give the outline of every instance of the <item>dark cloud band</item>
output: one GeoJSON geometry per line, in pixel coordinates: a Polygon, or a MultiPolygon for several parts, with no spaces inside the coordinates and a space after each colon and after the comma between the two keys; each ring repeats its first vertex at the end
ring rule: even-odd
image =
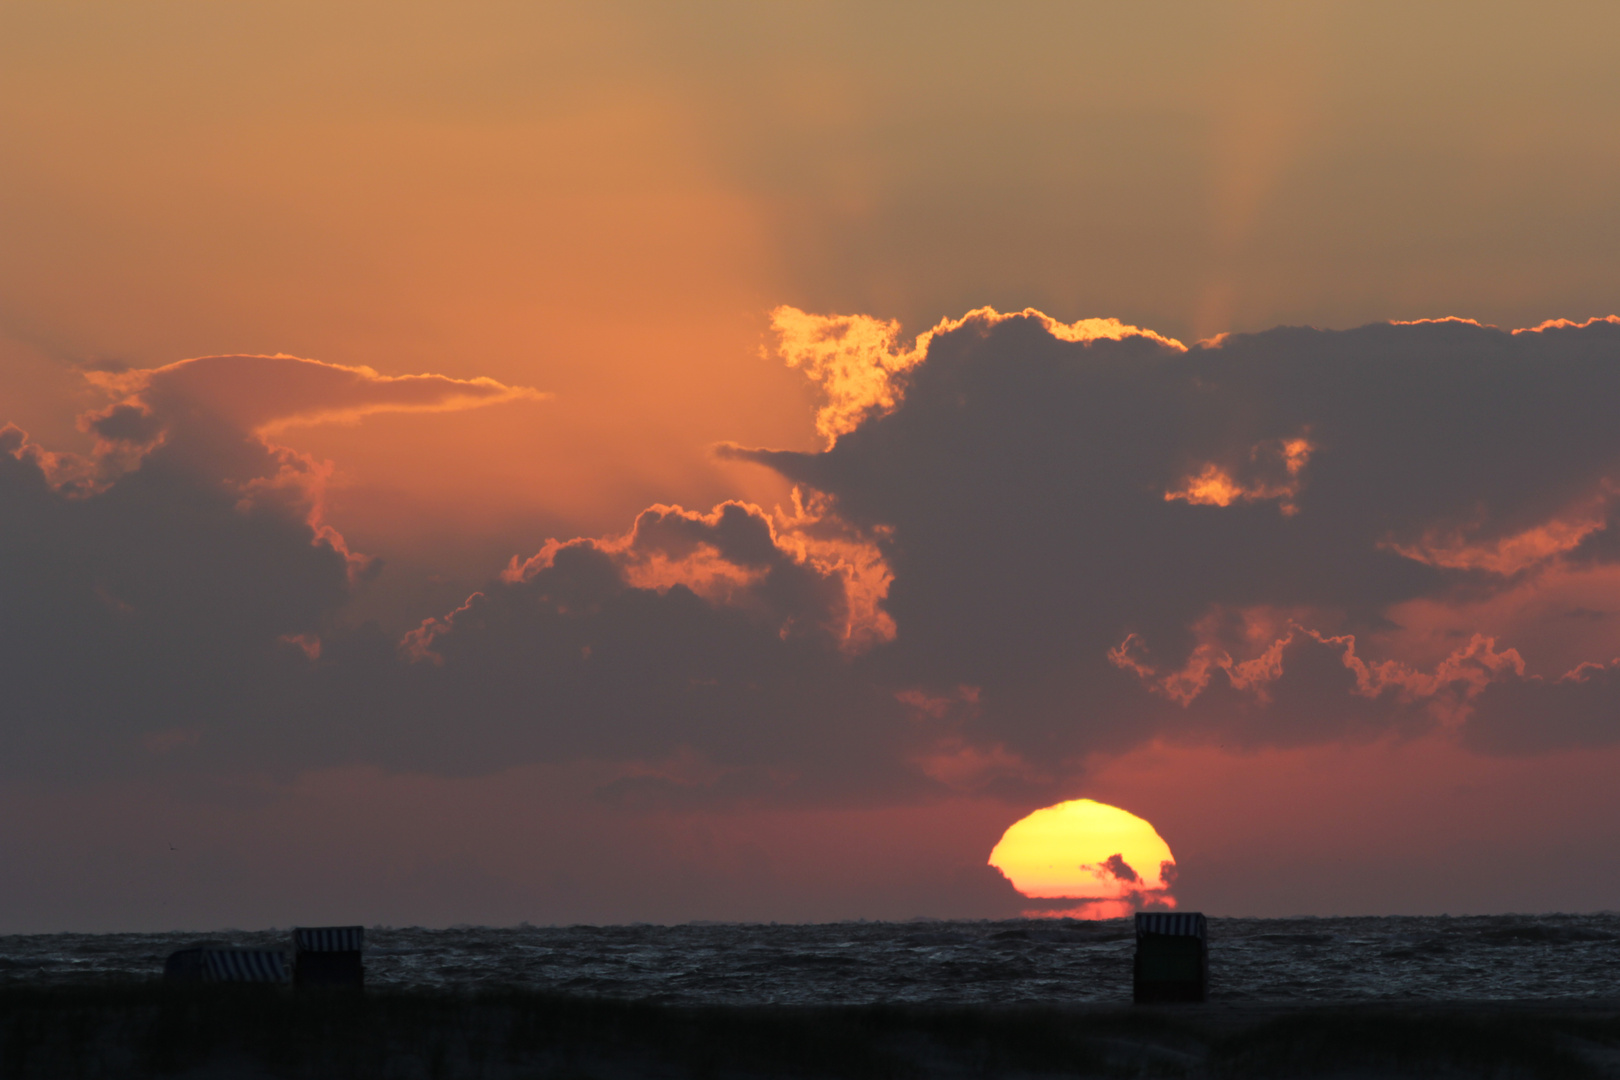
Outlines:
{"type": "Polygon", "coordinates": [[[920,797],[934,790],[1039,793],[1086,755],[1162,737],[1282,746],[1456,728],[1472,747],[1499,753],[1612,741],[1620,734],[1607,619],[1582,620],[1587,666],[1539,670],[1532,625],[1518,641],[1480,631],[1431,656],[1410,655],[1392,614],[1416,602],[1460,612],[1565,573],[1603,574],[1614,564],[1613,496],[1620,469],[1620,323],[1556,324],[1517,334],[1457,321],[1228,336],[1190,349],[1135,328],[976,312],[903,347],[889,324],[795,322],[801,364],[831,379],[826,451],[721,450],[774,469],[804,489],[792,513],[728,503],[706,513],[654,506],[622,536],[556,542],[400,641],[341,618],[367,563],[318,517],[311,492],[321,465],[267,444],[262,433],[285,419],[511,399],[512,390],[480,382],[401,387],[349,369],[304,371],[288,358],[243,358],[237,376],[273,388],[271,414],[231,404],[232,362],[146,379],[88,422],[116,467],[57,459],[12,429],[0,438],[0,617],[8,768],[40,773],[211,768],[291,770],[356,760],[419,770],[479,772],[530,760],[696,761],[675,771],[642,768],[603,797],[649,799],[920,797]]]}

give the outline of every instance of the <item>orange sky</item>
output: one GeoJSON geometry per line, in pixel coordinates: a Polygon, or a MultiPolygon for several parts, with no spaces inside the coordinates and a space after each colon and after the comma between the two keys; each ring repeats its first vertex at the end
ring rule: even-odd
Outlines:
{"type": "Polygon", "coordinates": [[[730,493],[779,494],[757,471],[718,467],[704,453],[711,442],[813,446],[802,382],[756,355],[772,306],[874,314],[917,330],[980,305],[1039,308],[1061,319],[1111,315],[1185,339],[1294,321],[1342,327],[1376,319],[1462,314],[1512,326],[1609,311],[1614,293],[1620,84],[1603,45],[1617,17],[1609,5],[1500,6],[1251,4],[1124,11],[1109,5],[1015,5],[992,16],[905,7],[707,5],[699,14],[633,5],[476,4],[452,16],[433,5],[170,5],[124,10],[71,3],[14,5],[2,16],[0,336],[11,420],[56,444],[73,439],[74,364],[156,365],[208,353],[284,352],[381,370],[491,377],[557,394],[552,403],[446,420],[430,437],[399,421],[301,434],[296,445],[335,459],[356,487],[339,501],[354,528],[430,549],[453,541],[438,527],[448,509],[482,533],[605,532],[654,499],[704,504],[730,493]],[[481,439],[476,479],[433,449],[481,439]]]}
{"type": "MultiPolygon", "coordinates": [[[[142,399],[146,371],[196,357],[291,355],[389,378],[427,374],[494,387],[489,401],[270,426],[278,476],[241,482],[242,512],[278,500],[376,560],[326,625],[378,623],[391,639],[450,614],[504,570],[579,536],[641,586],[695,580],[682,537],[626,547],[638,514],[660,505],[692,544],[731,542],[711,508],[738,499],[737,530],[767,536],[771,557],[723,567],[710,599],[773,620],[784,643],[812,633],[796,597],[813,595],[848,664],[908,630],[888,615],[884,526],[844,520],[777,471],[714,451],[720,443],[811,453],[860,425],[868,397],[840,419],[835,381],[794,351],[793,317],[856,315],[899,380],[915,335],[980,308],[1045,312],[1048,327],[1108,318],[1186,343],[1289,324],[1336,328],[1454,314],[1509,328],[1620,310],[1620,74],[1611,57],[1620,17],[1613,4],[1353,3],[894,5],[277,3],[112,5],[55,0],[0,9],[0,420],[111,479],[136,451],[99,449],[86,414],[142,399]],[[852,573],[847,611],[822,594],[852,573]]],[[[905,747],[872,749],[918,762],[937,787],[879,794],[835,785],[756,811],[608,805],[592,792],[627,776],[745,768],[719,747],[487,768],[281,762],[257,776],[3,778],[0,860],[23,859],[45,883],[0,931],[330,920],[436,921],[1016,914],[1018,899],[980,872],[990,844],[1044,792],[1105,800],[1149,818],[1177,854],[1182,906],[1231,913],[1466,909],[1436,869],[1453,853],[1494,905],[1616,905],[1619,885],[1578,881],[1540,901],[1519,876],[1490,885],[1482,830],[1521,830],[1515,851],[1606,841],[1619,811],[1603,793],[1612,749],[1488,759],[1443,734],[1226,749],[1215,735],[1034,753],[1028,729],[979,739],[976,678],[937,673],[921,659],[905,747]],[[361,846],[403,902],[347,877],[308,907],[243,904],[253,870],[178,902],[150,869],[127,910],[68,900],[145,864],[119,816],[185,833],[188,801],[230,803],[243,842],[196,836],[225,865],[305,866],[296,841],[367,805],[377,817],[345,823],[311,873],[334,873],[361,846]],[[419,804],[466,823],[506,819],[475,852],[388,823],[419,804]],[[105,837],[58,858],[50,828],[15,824],[61,813],[105,837]],[[1329,847],[1369,875],[1406,873],[1410,890],[1346,880],[1329,847]],[[1547,802],[1523,819],[1482,793],[1495,787],[1547,802]],[[475,865],[468,893],[447,892],[432,866],[475,865]],[[658,902],[637,892],[641,864],[679,886],[658,902]],[[776,879],[745,881],[754,850],[770,851],[776,879]],[[583,841],[542,822],[577,813],[583,841]]],[[[1596,483],[1513,527],[1452,515],[1428,533],[1388,537],[1391,560],[1519,577],[1497,590],[1412,593],[1357,628],[1362,650],[1428,671],[1483,633],[1547,678],[1620,656],[1620,581],[1613,564],[1563,559],[1606,521],[1609,494],[1596,483]]],[[[1192,459],[1151,494],[1178,510],[1310,516],[1309,487],[1335,449],[1314,431],[1267,429],[1223,459],[1192,459]]],[[[1331,636],[1356,616],[1286,599],[1212,602],[1207,645],[1222,612],[1278,632],[1233,662],[1258,658],[1292,620],[1331,636]]],[[[232,367],[207,407],[248,429],[305,411],[232,367]]],[[[1157,678],[1198,657],[1186,642],[1148,641],[1157,678]]],[[[96,579],[109,610],[140,604],[96,579]]]]}

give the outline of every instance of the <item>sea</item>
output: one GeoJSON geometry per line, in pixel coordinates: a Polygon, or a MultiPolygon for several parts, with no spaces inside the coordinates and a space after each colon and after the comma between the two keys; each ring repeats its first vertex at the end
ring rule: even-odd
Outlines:
{"type": "MultiPolygon", "coordinates": [[[[1063,1004],[1129,1001],[1135,932],[1130,920],[845,922],[814,924],[697,923],[665,925],[367,928],[364,960],[368,986],[468,990],[520,987],[568,994],[684,1004],[1063,1004]]],[[[1449,917],[1215,918],[1209,921],[1210,998],[1245,1003],[1620,999],[1620,913],[1449,917]]],[[[202,943],[290,949],[289,929],[192,933],[0,935],[0,987],[157,979],[170,951],[202,943]]]]}

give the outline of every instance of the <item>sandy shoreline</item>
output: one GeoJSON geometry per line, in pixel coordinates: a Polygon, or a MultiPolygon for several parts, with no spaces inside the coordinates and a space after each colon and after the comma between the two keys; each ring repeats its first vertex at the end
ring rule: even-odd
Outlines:
{"type": "Polygon", "coordinates": [[[76,987],[0,988],[0,1074],[7,1078],[114,1077],[506,1077],[1061,1077],[1620,1077],[1620,1001],[1553,1001],[1281,1005],[1215,1001],[1198,1006],[930,1007],[695,1007],[581,998],[514,990],[467,994],[394,991],[326,995],[246,988],[171,988],[159,984],[126,983],[76,987]]]}

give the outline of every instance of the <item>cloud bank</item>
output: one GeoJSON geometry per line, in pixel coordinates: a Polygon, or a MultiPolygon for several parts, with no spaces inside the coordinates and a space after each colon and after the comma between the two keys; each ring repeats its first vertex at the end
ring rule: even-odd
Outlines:
{"type": "Polygon", "coordinates": [[[349,547],[323,517],[322,482],[330,467],[270,441],[289,425],[496,404],[536,393],[490,381],[398,376],[286,357],[213,357],[93,378],[112,399],[81,422],[98,440],[92,456],[55,455],[12,427],[0,434],[0,665],[8,691],[0,768],[16,775],[71,777],[215,770],[282,773],[356,764],[463,776],[529,763],[594,761],[617,769],[596,797],[636,805],[924,800],[967,793],[1031,801],[1066,792],[1089,756],[1163,740],[1277,748],[1446,733],[1482,754],[1520,754],[1617,741],[1620,589],[1615,499],[1620,470],[1620,319],[1552,323],[1513,333],[1458,320],[1228,336],[1191,346],[1107,319],[1061,324],[1037,312],[974,311],[903,344],[894,323],[778,310],[781,351],[824,389],[821,452],[722,447],[799,485],[794,506],[650,507],[619,536],[558,539],[525,554],[455,610],[431,612],[402,638],[343,617],[357,590],[388,587],[386,567],[349,547]]]}

